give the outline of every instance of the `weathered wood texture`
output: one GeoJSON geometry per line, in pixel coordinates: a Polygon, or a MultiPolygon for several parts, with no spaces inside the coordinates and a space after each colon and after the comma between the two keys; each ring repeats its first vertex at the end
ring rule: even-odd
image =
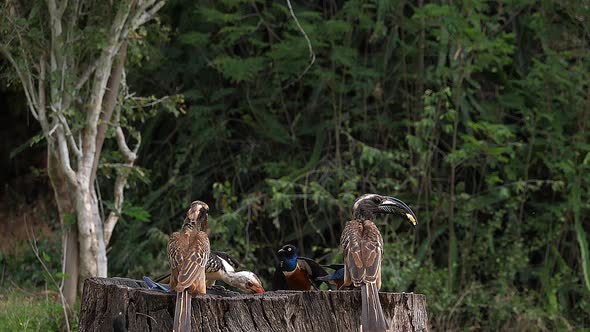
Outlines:
{"type": "MultiPolygon", "coordinates": [[[[360,292],[356,291],[274,292],[252,295],[247,295],[216,289],[208,289],[208,295],[193,298],[193,331],[278,331],[316,331],[320,332],[343,331],[359,331],[361,299],[360,292]]],[[[175,295],[147,289],[143,281],[120,278],[92,278],[85,281],[80,316],[79,331],[113,331],[115,326],[121,326],[114,331],[171,331],[175,305],[175,295]]],[[[380,299],[386,318],[392,322],[393,332],[415,331],[428,331],[428,324],[425,295],[405,293],[380,293],[380,299]]]]}

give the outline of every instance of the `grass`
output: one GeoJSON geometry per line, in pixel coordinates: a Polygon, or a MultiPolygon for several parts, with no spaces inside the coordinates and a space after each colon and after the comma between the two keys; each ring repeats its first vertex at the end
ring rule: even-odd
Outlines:
{"type": "Polygon", "coordinates": [[[62,308],[55,296],[50,295],[46,296],[39,294],[33,294],[26,292],[17,290],[13,290],[0,294],[0,331],[60,331],[63,325],[63,313],[62,308]]]}

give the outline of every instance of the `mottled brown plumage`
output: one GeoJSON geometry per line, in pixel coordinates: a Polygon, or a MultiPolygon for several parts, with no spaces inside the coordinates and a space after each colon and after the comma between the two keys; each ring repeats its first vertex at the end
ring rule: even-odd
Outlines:
{"type": "Polygon", "coordinates": [[[341,246],[344,252],[345,277],[344,284],[359,287],[366,283],[376,283],[379,289],[381,285],[380,267],[383,251],[383,240],[381,235],[374,223],[370,220],[355,220],[348,221],[343,231],[341,239],[341,246]]]}
{"type": "Polygon", "coordinates": [[[416,216],[406,204],[396,198],[371,194],[367,194],[358,198],[353,207],[353,219],[346,224],[341,237],[341,246],[344,256],[344,280],[343,287],[360,287],[362,296],[361,326],[363,332],[380,332],[387,331],[389,327],[386,321],[380,304],[378,291],[381,286],[381,264],[383,253],[383,239],[373,220],[376,214],[398,212],[408,219],[412,224],[416,224],[416,216]]]}
{"type": "Polygon", "coordinates": [[[178,332],[191,331],[191,297],[197,295],[206,294],[205,268],[210,252],[210,248],[208,236],[204,231],[207,227],[208,211],[208,205],[200,201],[195,201],[191,205],[181,230],[172,234],[169,239],[167,249],[171,270],[170,284],[171,288],[177,292],[176,308],[173,331],[178,332]]]}

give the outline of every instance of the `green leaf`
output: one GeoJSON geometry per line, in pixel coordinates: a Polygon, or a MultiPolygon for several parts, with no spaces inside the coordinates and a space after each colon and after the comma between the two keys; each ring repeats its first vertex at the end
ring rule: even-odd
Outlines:
{"type": "Polygon", "coordinates": [[[67,279],[71,276],[69,274],[61,272],[57,272],[55,275],[57,278],[62,279],[67,279]]]}
{"type": "Polygon", "coordinates": [[[183,44],[194,46],[205,46],[208,42],[208,34],[194,31],[192,31],[179,35],[179,41],[183,44]]]}
{"type": "Polygon", "coordinates": [[[44,140],[44,136],[42,133],[38,133],[40,134],[35,135],[28,140],[24,143],[14,149],[10,151],[9,158],[12,159],[24,151],[33,146],[44,140]]]}
{"type": "Polygon", "coordinates": [[[150,214],[147,210],[140,206],[135,206],[125,205],[123,209],[122,210],[122,214],[124,214],[134,219],[144,222],[149,222],[150,220],[150,214]]]}
{"type": "Polygon", "coordinates": [[[242,82],[246,82],[254,80],[265,65],[265,59],[262,57],[238,58],[227,56],[220,56],[213,61],[214,66],[218,70],[227,78],[236,83],[242,82]]]}
{"type": "Polygon", "coordinates": [[[76,224],[76,222],[77,218],[75,213],[67,212],[65,212],[63,218],[64,224],[70,226],[76,224]]]}

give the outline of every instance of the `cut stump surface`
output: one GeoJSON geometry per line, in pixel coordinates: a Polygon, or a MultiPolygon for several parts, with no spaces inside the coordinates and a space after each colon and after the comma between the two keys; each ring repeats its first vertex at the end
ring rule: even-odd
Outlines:
{"type": "MultiPolygon", "coordinates": [[[[208,290],[207,296],[193,297],[192,306],[193,331],[205,331],[209,332],[226,331],[232,332],[237,331],[307,331],[314,332],[359,331],[360,321],[361,295],[359,291],[317,291],[303,292],[285,291],[267,292],[263,294],[248,295],[215,288],[208,290]]],[[[174,316],[175,302],[175,295],[148,289],[143,281],[121,278],[90,278],[85,281],[80,316],[79,331],[171,331],[174,316]]],[[[421,294],[405,293],[387,293],[381,292],[380,299],[386,317],[391,323],[392,331],[399,332],[428,331],[428,323],[425,296],[421,294]]]]}

